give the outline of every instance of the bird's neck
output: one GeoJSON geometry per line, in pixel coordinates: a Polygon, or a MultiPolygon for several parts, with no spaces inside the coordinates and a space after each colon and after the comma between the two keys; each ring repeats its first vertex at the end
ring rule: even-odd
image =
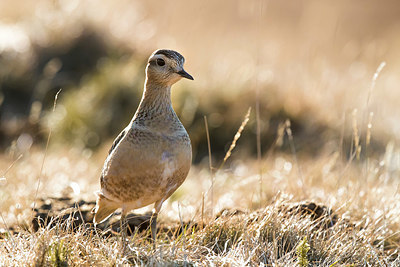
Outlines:
{"type": "Polygon", "coordinates": [[[172,107],[171,98],[171,86],[158,84],[159,83],[153,83],[146,79],[143,95],[137,111],[135,116],[142,115],[148,114],[146,115],[154,116],[169,115],[174,112],[172,107]]]}

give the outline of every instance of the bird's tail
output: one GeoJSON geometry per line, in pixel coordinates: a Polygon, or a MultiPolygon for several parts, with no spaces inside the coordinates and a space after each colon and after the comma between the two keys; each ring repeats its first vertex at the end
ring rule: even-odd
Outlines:
{"type": "Polygon", "coordinates": [[[94,225],[101,223],[106,220],[109,216],[111,216],[114,211],[119,208],[119,207],[118,203],[111,200],[105,197],[102,193],[98,193],[97,195],[98,197],[96,202],[96,206],[92,211],[92,213],[96,213],[95,214],[93,221],[94,225]]]}

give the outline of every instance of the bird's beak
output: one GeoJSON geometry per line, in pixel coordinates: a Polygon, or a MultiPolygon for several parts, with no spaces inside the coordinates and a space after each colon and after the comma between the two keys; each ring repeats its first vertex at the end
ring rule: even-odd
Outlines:
{"type": "Polygon", "coordinates": [[[179,71],[176,73],[183,77],[191,80],[194,80],[194,78],[188,73],[183,69],[179,71]]]}

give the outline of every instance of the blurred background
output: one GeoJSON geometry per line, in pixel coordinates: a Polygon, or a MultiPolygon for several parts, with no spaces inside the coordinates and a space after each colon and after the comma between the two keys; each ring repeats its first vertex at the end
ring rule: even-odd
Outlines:
{"type": "MultiPolygon", "coordinates": [[[[173,87],[173,106],[190,134],[193,143],[195,164],[207,160],[207,142],[203,116],[208,116],[212,152],[216,161],[220,161],[226,152],[249,107],[253,107],[250,120],[238,142],[233,158],[256,158],[257,123],[255,109],[258,100],[260,111],[261,152],[264,156],[277,138],[278,126],[290,118],[295,147],[299,154],[314,157],[341,149],[347,157],[350,152],[355,125],[363,137],[370,122],[372,152],[382,152],[390,141],[395,143],[399,140],[400,122],[400,3],[395,0],[383,3],[371,0],[329,1],[300,0],[296,1],[250,1],[246,0],[226,1],[154,1],[120,0],[116,1],[40,0],[2,0],[0,4],[0,150],[15,155],[33,145],[44,147],[50,128],[53,132],[49,147],[56,149],[73,147],[90,155],[102,148],[108,149],[113,139],[129,122],[141,98],[146,60],[156,48],[169,48],[181,52],[186,58],[186,70],[195,77],[195,81],[181,81],[173,87]],[[371,86],[374,74],[381,62],[387,62],[376,81],[375,87],[371,86]],[[55,94],[61,88],[57,105],[52,113],[55,94]]],[[[284,153],[291,151],[285,138],[279,149],[284,153]]]]}

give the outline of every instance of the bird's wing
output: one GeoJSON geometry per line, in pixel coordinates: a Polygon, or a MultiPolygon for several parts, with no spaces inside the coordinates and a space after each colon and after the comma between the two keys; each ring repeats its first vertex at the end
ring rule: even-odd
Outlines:
{"type": "Polygon", "coordinates": [[[114,141],[109,151],[109,154],[113,153],[112,152],[121,141],[128,131],[126,128],[117,136],[117,137],[114,141]]]}

